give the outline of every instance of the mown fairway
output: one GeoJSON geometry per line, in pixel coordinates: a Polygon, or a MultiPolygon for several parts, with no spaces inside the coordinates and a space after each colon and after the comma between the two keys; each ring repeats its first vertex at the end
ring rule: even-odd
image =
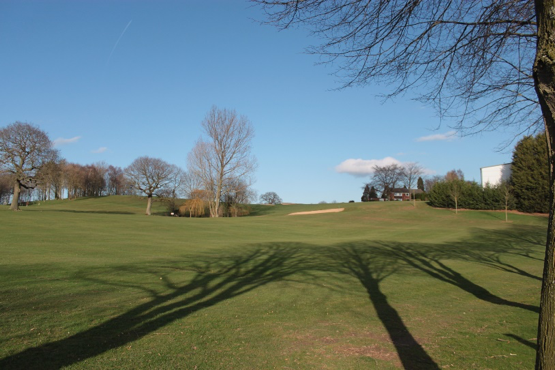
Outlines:
{"type": "Polygon", "coordinates": [[[513,215],[505,224],[503,212],[460,212],[432,209],[425,204],[389,203],[326,205],[255,206],[252,216],[234,219],[198,219],[143,216],[146,201],[128,196],[107,198],[49,202],[23,208],[23,212],[13,213],[3,206],[0,210],[1,239],[0,286],[0,369],[116,368],[141,369],[438,369],[533,369],[541,271],[547,218],[513,215]],[[291,216],[287,213],[345,206],[342,213],[291,216]]]}

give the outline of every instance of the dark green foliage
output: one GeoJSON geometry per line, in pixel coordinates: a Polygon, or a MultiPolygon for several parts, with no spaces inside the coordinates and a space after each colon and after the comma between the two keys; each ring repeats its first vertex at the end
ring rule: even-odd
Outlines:
{"type": "MultiPolygon", "coordinates": [[[[452,190],[454,185],[460,189],[457,201],[458,203],[458,208],[470,209],[493,210],[500,210],[505,209],[505,188],[502,186],[497,186],[482,188],[478,183],[461,180],[453,180],[451,181],[441,181],[437,182],[427,196],[430,203],[433,207],[448,208],[455,208],[455,203],[452,190]]],[[[509,200],[508,205],[508,209],[514,209],[514,203],[509,200]]]]}
{"type": "Polygon", "coordinates": [[[424,192],[425,193],[415,193],[414,196],[415,199],[420,201],[424,201],[427,200],[428,194],[424,192]]]}
{"type": "Polygon", "coordinates": [[[364,202],[373,201],[378,200],[378,197],[377,192],[374,186],[371,186],[371,187],[367,184],[364,189],[363,196],[361,197],[361,201],[364,202]]]}
{"type": "Polygon", "coordinates": [[[361,198],[362,203],[363,202],[367,202],[370,201],[370,192],[369,185],[367,184],[364,189],[363,194],[361,198]]]}
{"type": "Polygon", "coordinates": [[[419,189],[423,191],[425,191],[424,182],[422,178],[420,177],[418,177],[417,184],[417,189],[419,189]]]}
{"type": "Polygon", "coordinates": [[[527,136],[518,142],[513,153],[513,158],[511,184],[513,188],[517,210],[531,213],[536,212],[549,213],[549,201],[550,197],[549,186],[549,167],[547,147],[547,143],[545,134],[540,134],[535,137],[527,136]]]}

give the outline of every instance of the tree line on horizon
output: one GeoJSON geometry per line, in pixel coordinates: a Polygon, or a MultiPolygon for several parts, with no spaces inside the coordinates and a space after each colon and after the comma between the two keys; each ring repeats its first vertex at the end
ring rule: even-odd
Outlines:
{"type": "Polygon", "coordinates": [[[234,110],[222,109],[213,106],[201,123],[207,138],[200,138],[188,156],[188,167],[186,171],[161,159],[144,156],[136,159],[125,169],[102,162],[86,165],[71,163],[60,157],[46,133],[33,124],[16,122],[0,130],[0,201],[5,204],[10,203],[11,210],[19,210],[20,203],[34,200],[69,199],[94,196],[139,194],[147,197],[146,215],[151,215],[152,197],[159,197],[167,206],[170,212],[193,217],[204,216],[207,212],[211,217],[230,216],[240,216],[248,213],[247,205],[256,199],[256,192],[251,189],[252,175],[256,168],[256,160],[251,153],[251,141],[254,136],[253,126],[246,116],[239,116],[234,110]],[[182,202],[183,197],[188,199],[182,202]]]}
{"type": "Polygon", "coordinates": [[[498,184],[487,184],[483,187],[475,181],[465,181],[464,173],[459,169],[450,170],[445,176],[436,175],[424,179],[420,176],[422,172],[419,165],[410,162],[406,167],[395,164],[384,166],[375,166],[371,181],[365,185],[361,201],[379,200],[378,193],[381,192],[381,199],[390,200],[390,192],[400,184],[414,195],[414,199],[428,200],[430,205],[441,208],[453,208],[457,212],[459,208],[486,210],[516,210],[527,213],[548,213],[550,197],[548,157],[548,151],[545,133],[541,133],[535,136],[525,136],[516,145],[513,152],[511,175],[509,179],[498,184]],[[410,173],[417,177],[417,188],[422,193],[415,193],[411,186],[410,173]]]}

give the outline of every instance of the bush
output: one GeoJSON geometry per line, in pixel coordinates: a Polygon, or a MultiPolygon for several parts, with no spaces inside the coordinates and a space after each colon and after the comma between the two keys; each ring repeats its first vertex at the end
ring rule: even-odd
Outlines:
{"type": "Polygon", "coordinates": [[[418,193],[414,194],[415,199],[420,201],[424,201],[427,200],[427,195],[428,197],[427,193],[423,192],[425,193],[418,193]]]}
{"type": "MultiPolygon", "coordinates": [[[[505,190],[504,185],[496,186],[489,186],[482,188],[477,182],[469,182],[462,180],[453,180],[451,181],[441,181],[437,182],[428,194],[428,199],[431,206],[442,208],[455,208],[454,194],[453,189],[454,185],[459,188],[457,203],[458,208],[481,210],[498,210],[505,209],[505,190]]],[[[514,202],[510,199],[508,205],[510,209],[514,209],[514,202]]]]}

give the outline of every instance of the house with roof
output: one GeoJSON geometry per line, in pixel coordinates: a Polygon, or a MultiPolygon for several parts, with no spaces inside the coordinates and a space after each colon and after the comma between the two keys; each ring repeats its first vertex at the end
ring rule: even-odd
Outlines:
{"type": "Polygon", "coordinates": [[[405,188],[393,188],[389,190],[389,200],[392,201],[410,201],[411,197],[409,189],[405,188]]]}

